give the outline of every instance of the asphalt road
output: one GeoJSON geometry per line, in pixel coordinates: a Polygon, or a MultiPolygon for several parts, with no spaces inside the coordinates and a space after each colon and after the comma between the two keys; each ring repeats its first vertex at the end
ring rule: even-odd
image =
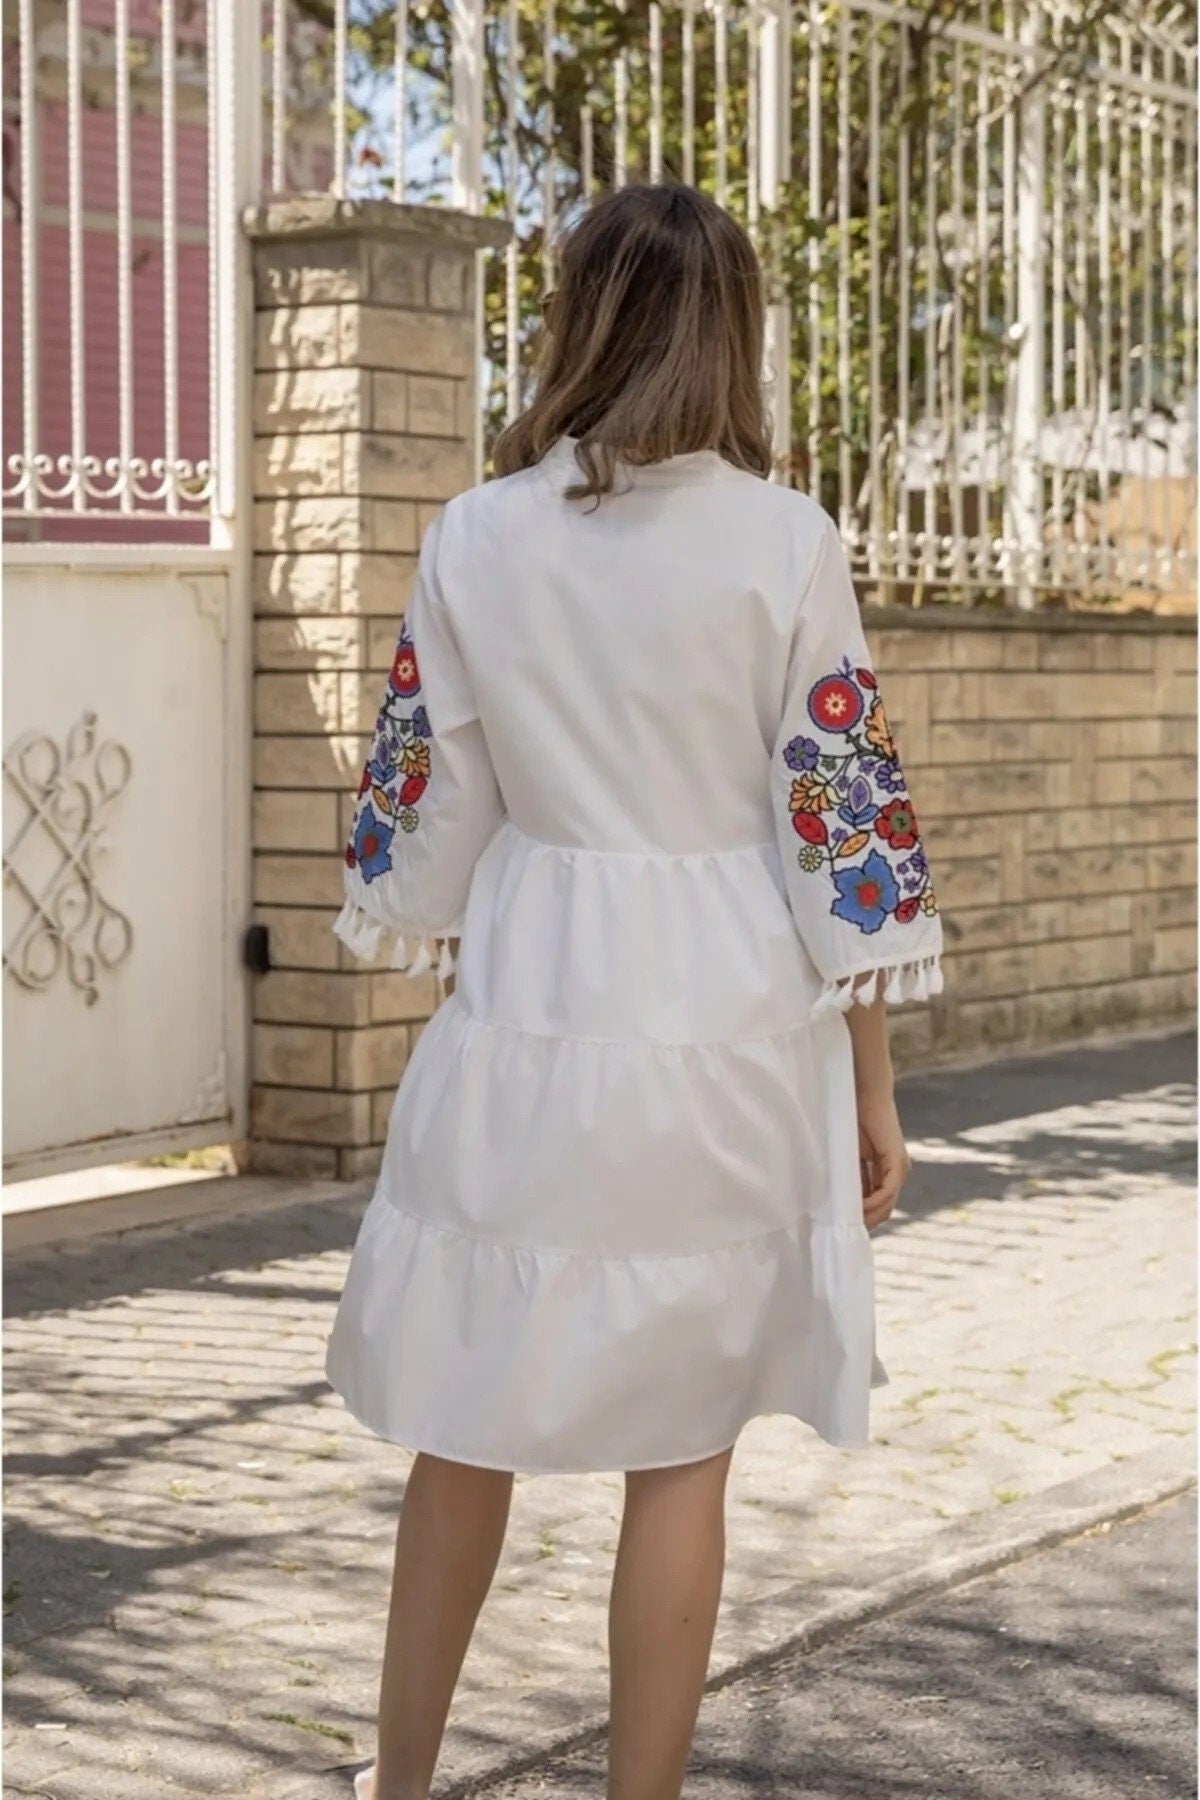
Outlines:
{"type": "MultiPolygon", "coordinates": [[[[839,1646],[782,1660],[762,1676],[737,1681],[706,1700],[686,1800],[801,1800],[1133,1800],[1133,1796],[1180,1800],[1195,1796],[1195,1501],[1189,1496],[1045,1552],[886,1621],[863,1627],[839,1646]]],[[[488,1791],[494,1800],[597,1800],[603,1793],[603,1755],[591,1750],[524,1781],[488,1791]]]]}

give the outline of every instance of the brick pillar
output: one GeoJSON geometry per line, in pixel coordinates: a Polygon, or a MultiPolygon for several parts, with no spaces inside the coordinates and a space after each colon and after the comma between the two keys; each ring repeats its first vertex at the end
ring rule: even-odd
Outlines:
{"type": "Polygon", "coordinates": [[[377,1168],[392,1098],[415,1036],[436,1001],[433,976],[418,980],[355,961],[331,935],[332,918],[341,900],[341,856],[358,779],[416,564],[421,534],[442,503],[471,483],[477,398],[476,249],[505,240],[504,226],[444,210],[318,197],[281,202],[250,214],[256,309],[255,379],[253,889],[256,921],[268,928],[271,971],[254,979],[250,1167],[277,1172],[355,1179],[377,1168]]]}

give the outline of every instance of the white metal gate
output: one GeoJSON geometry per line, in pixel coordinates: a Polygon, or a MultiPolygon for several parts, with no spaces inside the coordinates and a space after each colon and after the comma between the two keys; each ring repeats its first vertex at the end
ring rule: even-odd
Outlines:
{"type": "Polygon", "coordinates": [[[24,0],[5,12],[5,35],[15,26],[14,91],[5,93],[5,359],[4,1114],[6,1174],[20,1176],[235,1138],[245,1134],[248,1012],[240,944],[249,913],[249,574],[244,531],[252,302],[238,210],[256,193],[259,41],[252,9],[224,0],[195,7],[155,0],[24,0]]]}
{"type": "Polygon", "coordinates": [[[241,736],[231,710],[238,687],[226,667],[232,586],[229,558],[218,553],[125,549],[74,553],[40,546],[11,552],[6,579],[5,920],[5,1150],[8,1169],[27,1174],[185,1145],[226,1141],[242,1132],[242,985],[238,953],[245,900],[229,847],[236,843],[246,775],[229,753],[241,736]]]}

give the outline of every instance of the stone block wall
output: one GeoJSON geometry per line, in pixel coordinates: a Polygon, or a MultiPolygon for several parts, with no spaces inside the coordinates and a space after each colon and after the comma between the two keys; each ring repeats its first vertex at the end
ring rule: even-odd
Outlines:
{"type": "Polygon", "coordinates": [[[287,202],[255,213],[246,222],[254,247],[256,342],[254,389],[254,714],[253,891],[256,922],[268,927],[271,970],[254,978],[250,1166],[263,1170],[354,1179],[376,1167],[394,1091],[415,1037],[437,1000],[432,976],[415,982],[384,967],[365,968],[332,937],[353,798],[415,569],[421,534],[442,503],[473,481],[475,418],[475,289],[477,248],[504,235],[503,226],[438,210],[321,198],[287,202]]]}
{"type": "Polygon", "coordinates": [[[867,609],[868,631],[930,857],[947,933],[946,994],[933,1006],[898,1014],[894,1034],[900,1059],[907,1064],[982,1055],[1099,1033],[1148,1029],[1194,1017],[1196,952],[1195,623],[1183,619],[867,609]]]}

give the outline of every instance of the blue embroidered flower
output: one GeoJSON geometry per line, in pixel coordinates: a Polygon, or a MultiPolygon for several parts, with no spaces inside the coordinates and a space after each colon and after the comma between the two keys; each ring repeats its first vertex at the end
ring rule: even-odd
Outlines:
{"type": "Polygon", "coordinates": [[[880,929],[899,901],[899,889],[889,864],[879,852],[872,850],[861,866],[833,872],[833,882],[839,893],[831,908],[832,914],[856,926],[866,934],[872,934],[880,929]]]}
{"type": "Polygon", "coordinates": [[[392,868],[391,847],[395,829],[377,817],[369,803],[363,809],[356,823],[353,840],[353,849],[357,866],[368,883],[392,868]]]}
{"type": "Polygon", "coordinates": [[[411,727],[415,736],[425,739],[431,738],[432,734],[425,705],[416,706],[410,721],[411,727]]]}
{"type": "Polygon", "coordinates": [[[820,755],[820,748],[816,741],[810,738],[799,736],[790,741],[784,750],[784,760],[788,767],[795,771],[810,771],[816,768],[820,755]]]}

